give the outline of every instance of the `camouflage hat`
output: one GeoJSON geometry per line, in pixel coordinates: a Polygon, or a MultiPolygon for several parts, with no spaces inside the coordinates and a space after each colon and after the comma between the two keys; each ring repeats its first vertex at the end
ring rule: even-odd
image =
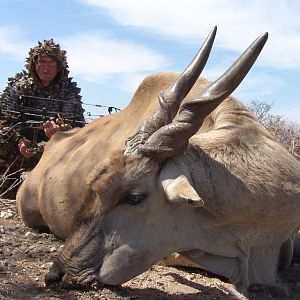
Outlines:
{"type": "Polygon", "coordinates": [[[59,78],[62,79],[63,77],[67,77],[68,73],[69,73],[68,68],[67,58],[66,55],[66,51],[61,49],[60,45],[55,43],[52,38],[48,40],[45,40],[42,42],[39,41],[37,46],[34,47],[29,50],[29,55],[26,59],[26,63],[25,66],[29,73],[35,76],[36,76],[35,68],[35,64],[40,56],[45,55],[49,56],[50,57],[58,63],[59,71],[59,78]]]}

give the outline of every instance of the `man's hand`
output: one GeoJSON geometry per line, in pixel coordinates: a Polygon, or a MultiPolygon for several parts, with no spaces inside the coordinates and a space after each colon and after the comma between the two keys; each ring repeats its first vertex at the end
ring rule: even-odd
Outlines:
{"type": "Polygon", "coordinates": [[[28,151],[28,145],[29,147],[32,143],[31,141],[25,138],[24,138],[20,139],[20,140],[18,144],[18,148],[20,153],[23,157],[28,158],[32,157],[36,154],[34,152],[30,151],[28,151]]]}
{"type": "Polygon", "coordinates": [[[56,132],[61,131],[61,127],[54,121],[53,120],[50,120],[46,121],[43,125],[44,131],[46,135],[50,140],[51,138],[56,132]]]}

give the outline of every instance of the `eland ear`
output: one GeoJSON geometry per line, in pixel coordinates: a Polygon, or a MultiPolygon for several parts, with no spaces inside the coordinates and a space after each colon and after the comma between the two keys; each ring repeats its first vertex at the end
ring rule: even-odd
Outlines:
{"type": "Polygon", "coordinates": [[[160,172],[159,177],[159,181],[164,192],[168,200],[169,201],[175,204],[189,204],[195,207],[200,207],[204,206],[204,202],[193,187],[189,178],[189,171],[182,167],[177,163],[172,160],[168,160],[164,165],[160,172]]]}
{"type": "Polygon", "coordinates": [[[162,188],[168,200],[173,203],[183,204],[187,203],[193,206],[197,207],[201,207],[205,204],[201,198],[191,184],[185,171],[180,169],[178,165],[171,161],[167,161],[161,171],[159,178],[162,188]]]}
{"type": "Polygon", "coordinates": [[[174,179],[166,179],[162,181],[162,186],[167,198],[170,202],[175,203],[182,204],[187,203],[193,206],[197,207],[201,207],[205,204],[201,198],[192,186],[189,181],[184,175],[181,175],[174,179]]]}

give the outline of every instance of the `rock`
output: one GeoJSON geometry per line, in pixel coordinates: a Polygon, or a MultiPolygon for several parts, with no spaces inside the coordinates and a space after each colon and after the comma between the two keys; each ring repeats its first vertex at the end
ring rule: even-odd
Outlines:
{"type": "Polygon", "coordinates": [[[0,218],[3,219],[11,219],[13,217],[13,213],[11,209],[6,210],[8,211],[1,211],[0,214],[0,218]]]}
{"type": "Polygon", "coordinates": [[[8,248],[4,247],[2,251],[5,257],[6,256],[11,256],[12,254],[12,252],[10,248],[8,248]]]}
{"type": "Polygon", "coordinates": [[[28,231],[25,233],[25,237],[29,237],[33,235],[34,234],[30,231],[28,231]]]}
{"type": "Polygon", "coordinates": [[[57,249],[56,247],[51,247],[49,250],[50,253],[52,253],[58,250],[57,249]]]}

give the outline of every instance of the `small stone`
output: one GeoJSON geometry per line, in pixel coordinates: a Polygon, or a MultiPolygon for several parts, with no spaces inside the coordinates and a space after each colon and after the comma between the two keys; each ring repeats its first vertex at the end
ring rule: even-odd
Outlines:
{"type": "Polygon", "coordinates": [[[13,261],[10,261],[9,264],[10,267],[15,267],[16,265],[17,264],[13,261]]]}
{"type": "Polygon", "coordinates": [[[57,251],[56,247],[51,247],[50,249],[50,253],[54,253],[53,252],[57,251]]]}
{"type": "Polygon", "coordinates": [[[12,255],[12,251],[8,248],[3,248],[2,253],[3,251],[4,256],[11,256],[12,255]]]}
{"type": "Polygon", "coordinates": [[[1,211],[0,214],[0,218],[3,219],[9,219],[13,217],[13,214],[11,210],[6,210],[8,211],[1,211]]]}

